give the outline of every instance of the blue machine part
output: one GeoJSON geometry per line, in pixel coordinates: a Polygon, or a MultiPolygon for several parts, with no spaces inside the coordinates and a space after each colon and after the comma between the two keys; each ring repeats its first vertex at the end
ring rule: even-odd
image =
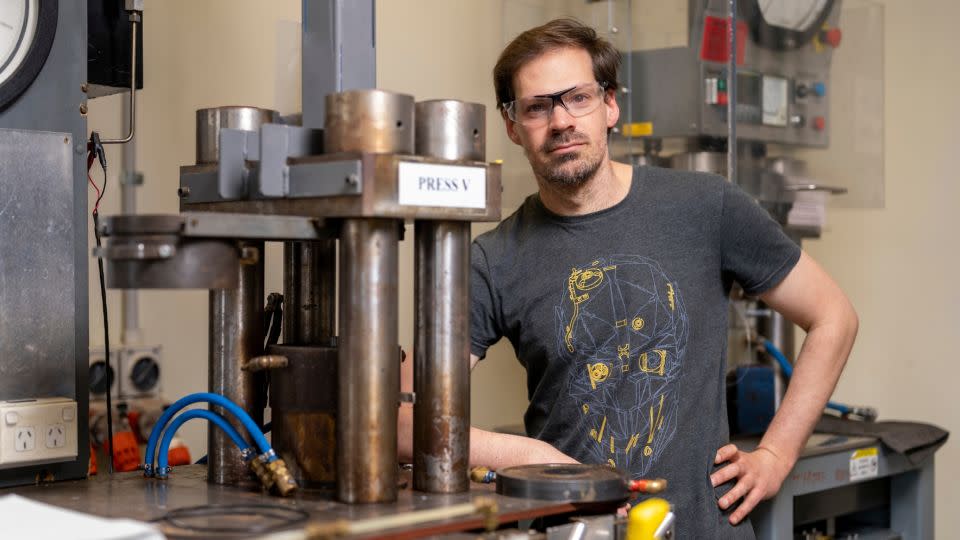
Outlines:
{"type": "Polygon", "coordinates": [[[776,372],[772,367],[755,365],[736,368],[736,399],[737,403],[736,412],[737,432],[744,435],[760,434],[764,433],[771,422],[776,411],[776,372]]]}

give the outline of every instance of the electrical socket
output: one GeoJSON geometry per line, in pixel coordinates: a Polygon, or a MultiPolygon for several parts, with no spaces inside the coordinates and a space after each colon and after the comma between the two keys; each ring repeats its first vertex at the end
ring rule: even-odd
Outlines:
{"type": "Polygon", "coordinates": [[[45,444],[47,448],[61,448],[65,446],[66,442],[66,432],[63,424],[58,423],[56,424],[48,425],[46,430],[45,439],[45,444]]]}
{"type": "Polygon", "coordinates": [[[15,433],[14,446],[15,452],[26,452],[34,450],[35,447],[36,435],[34,427],[30,426],[24,427],[17,427],[15,433]]]}
{"type": "Polygon", "coordinates": [[[0,401],[0,417],[3,421],[0,425],[0,469],[25,465],[71,461],[78,456],[78,437],[77,404],[75,400],[59,397],[0,401]]]}

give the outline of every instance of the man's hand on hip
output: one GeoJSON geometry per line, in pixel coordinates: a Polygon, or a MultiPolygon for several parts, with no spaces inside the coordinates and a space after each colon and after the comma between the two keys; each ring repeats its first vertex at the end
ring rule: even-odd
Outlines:
{"type": "Polygon", "coordinates": [[[736,485],[718,500],[718,506],[725,511],[742,498],[740,505],[730,516],[729,521],[735,525],[744,519],[756,506],[761,501],[772,497],[777,493],[793,466],[788,460],[779,456],[767,447],[761,446],[752,452],[742,452],[733,444],[728,444],[718,450],[715,460],[715,464],[728,463],[710,476],[714,487],[736,478],[736,485]]]}

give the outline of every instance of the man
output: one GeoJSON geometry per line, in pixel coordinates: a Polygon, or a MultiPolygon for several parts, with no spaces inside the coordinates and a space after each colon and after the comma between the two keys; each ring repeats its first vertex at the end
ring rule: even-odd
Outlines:
{"type": "MultiPolygon", "coordinates": [[[[589,27],[564,18],[523,33],[506,47],[493,71],[497,97],[509,138],[525,150],[539,189],[494,230],[477,238],[472,249],[471,361],[473,366],[493,343],[507,336],[527,371],[530,405],[524,417],[528,438],[471,430],[471,463],[495,468],[524,463],[581,461],[616,465],[636,477],[664,477],[670,482],[666,497],[674,504],[680,538],[753,537],[744,519],[760,500],[773,496],[794,464],[837,381],[854,340],[858,323],[854,310],[838,286],[788,238],[762,208],[735,186],[714,175],[632,166],[610,161],[606,137],[620,117],[615,95],[620,54],[589,27]],[[733,280],[808,332],[791,383],[773,422],[755,452],[743,452],[728,443],[724,382],[728,297],[733,280]]],[[[409,441],[401,437],[401,450],[409,454],[409,441]]]]}

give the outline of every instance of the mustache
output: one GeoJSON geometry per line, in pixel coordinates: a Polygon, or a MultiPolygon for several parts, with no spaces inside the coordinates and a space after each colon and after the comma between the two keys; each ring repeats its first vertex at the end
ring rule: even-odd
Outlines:
{"type": "Polygon", "coordinates": [[[589,137],[582,133],[578,132],[564,132],[554,135],[543,144],[541,148],[541,152],[550,152],[562,146],[574,143],[589,143],[589,137]]]}

